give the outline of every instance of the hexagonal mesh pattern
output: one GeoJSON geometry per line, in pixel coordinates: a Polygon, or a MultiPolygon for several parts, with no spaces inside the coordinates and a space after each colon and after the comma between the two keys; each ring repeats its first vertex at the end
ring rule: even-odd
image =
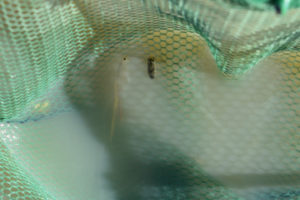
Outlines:
{"type": "Polygon", "coordinates": [[[13,1],[3,0],[0,4],[0,138],[0,199],[73,199],[103,199],[107,200],[122,199],[136,200],[140,199],[225,200],[244,199],[251,200],[300,199],[300,137],[299,120],[300,93],[299,12],[298,3],[290,4],[295,8],[283,15],[275,14],[270,5],[259,4],[259,9],[249,6],[249,1],[205,0],[194,1],[116,0],[77,0],[71,1],[17,0],[13,1]],[[234,2],[238,2],[239,6],[229,6],[234,2]]]}

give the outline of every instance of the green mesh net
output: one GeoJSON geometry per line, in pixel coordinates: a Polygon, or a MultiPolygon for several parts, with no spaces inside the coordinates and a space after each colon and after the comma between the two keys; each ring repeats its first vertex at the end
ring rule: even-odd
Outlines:
{"type": "Polygon", "coordinates": [[[85,0],[0,0],[0,199],[7,200],[99,200],[233,200],[237,199],[254,200],[300,200],[300,79],[300,0],[85,0]]]}

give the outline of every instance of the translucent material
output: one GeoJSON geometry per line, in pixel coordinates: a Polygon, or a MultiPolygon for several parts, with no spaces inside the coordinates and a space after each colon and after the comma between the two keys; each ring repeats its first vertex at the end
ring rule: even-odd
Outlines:
{"type": "Polygon", "coordinates": [[[273,4],[266,0],[253,5],[250,1],[208,0],[165,1],[143,0],[77,0],[71,1],[5,0],[0,3],[0,199],[75,199],[108,200],[114,199],[211,200],[244,199],[251,200],[300,199],[300,131],[299,127],[300,33],[299,1],[290,1],[290,10],[283,14],[278,14],[273,4]]]}

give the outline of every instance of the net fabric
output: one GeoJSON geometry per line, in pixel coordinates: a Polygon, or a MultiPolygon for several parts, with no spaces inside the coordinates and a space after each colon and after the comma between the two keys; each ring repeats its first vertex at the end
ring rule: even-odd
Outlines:
{"type": "Polygon", "coordinates": [[[0,14],[1,18],[0,89],[1,178],[0,197],[6,199],[197,199],[299,199],[299,193],[299,82],[299,10],[293,9],[281,17],[271,10],[261,11],[230,7],[228,2],[214,1],[144,1],[129,0],[115,1],[20,1],[14,1],[1,1],[0,14]],[[147,61],[150,57],[154,59],[155,72],[153,81],[147,73],[147,61]],[[245,73],[254,66],[253,70],[245,73]]]}
{"type": "Polygon", "coordinates": [[[231,3],[231,6],[235,6],[233,5],[239,6],[250,9],[268,10],[277,10],[277,12],[284,13],[285,13],[290,9],[299,7],[300,4],[299,1],[279,0],[255,0],[228,0],[222,1],[222,0],[218,2],[227,2],[231,3]]]}
{"type": "Polygon", "coordinates": [[[292,9],[284,16],[277,15],[273,10],[262,12],[258,10],[251,10],[239,9],[235,7],[225,7],[221,4],[214,1],[146,1],[151,5],[160,11],[176,18],[181,18],[188,22],[207,40],[218,66],[225,74],[233,76],[243,74],[265,57],[277,51],[292,48],[297,45],[294,40],[299,38],[299,13],[297,9],[292,9]]]}

